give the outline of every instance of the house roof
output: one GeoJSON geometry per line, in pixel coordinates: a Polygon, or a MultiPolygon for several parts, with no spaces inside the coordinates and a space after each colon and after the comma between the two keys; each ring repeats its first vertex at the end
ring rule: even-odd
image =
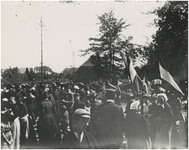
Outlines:
{"type": "Polygon", "coordinates": [[[80,67],[83,66],[93,66],[95,65],[91,63],[91,59],[90,58],[84,62],[80,67]]]}
{"type": "Polygon", "coordinates": [[[87,67],[93,67],[95,65],[91,63],[91,58],[88,58],[78,69],[77,67],[76,73],[79,69],[80,71],[80,68],[87,67]]]}

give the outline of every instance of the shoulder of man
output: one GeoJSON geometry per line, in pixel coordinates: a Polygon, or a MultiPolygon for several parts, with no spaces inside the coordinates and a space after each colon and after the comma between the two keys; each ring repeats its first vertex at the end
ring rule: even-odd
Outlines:
{"type": "Polygon", "coordinates": [[[98,149],[99,147],[99,146],[94,136],[88,131],[84,131],[85,136],[88,138],[89,143],[90,142],[89,146],[90,144],[90,148],[94,149],[98,149]]]}

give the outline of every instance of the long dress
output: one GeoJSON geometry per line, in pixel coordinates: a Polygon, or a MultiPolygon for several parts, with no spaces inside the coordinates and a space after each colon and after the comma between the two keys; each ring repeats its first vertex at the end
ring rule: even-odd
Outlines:
{"type": "Polygon", "coordinates": [[[166,103],[165,102],[164,109],[161,105],[157,105],[155,109],[155,119],[156,127],[155,144],[155,148],[161,149],[162,148],[171,148],[171,140],[170,142],[173,122],[173,115],[171,107],[166,103]]]}
{"type": "Polygon", "coordinates": [[[149,125],[147,121],[147,120],[144,115],[138,113],[134,110],[130,110],[130,112],[126,115],[125,122],[126,122],[125,131],[126,138],[128,139],[128,148],[131,149],[144,149],[148,148],[147,143],[147,142],[149,138],[149,125]]]}
{"type": "Polygon", "coordinates": [[[13,149],[20,149],[20,122],[19,117],[16,117],[13,122],[12,127],[13,141],[13,149]]]}
{"type": "Polygon", "coordinates": [[[12,146],[14,146],[11,148],[16,149],[20,149],[20,131],[21,133],[20,129],[20,125],[19,114],[19,109],[18,105],[14,104],[16,105],[13,105],[12,109],[14,116],[13,115],[14,119],[14,120],[12,124],[12,128],[13,142],[12,146]]]}

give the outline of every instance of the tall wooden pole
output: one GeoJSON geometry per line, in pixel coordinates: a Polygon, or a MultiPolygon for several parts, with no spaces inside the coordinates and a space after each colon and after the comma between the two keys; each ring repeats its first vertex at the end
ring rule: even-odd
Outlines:
{"type": "Polygon", "coordinates": [[[72,56],[73,66],[72,65],[73,68],[73,82],[75,85],[75,53],[72,46],[72,41],[70,40],[71,47],[72,51],[72,55],[73,57],[72,56]]]}
{"type": "Polygon", "coordinates": [[[43,54],[42,41],[42,17],[41,19],[41,80],[43,80],[43,54]]]}

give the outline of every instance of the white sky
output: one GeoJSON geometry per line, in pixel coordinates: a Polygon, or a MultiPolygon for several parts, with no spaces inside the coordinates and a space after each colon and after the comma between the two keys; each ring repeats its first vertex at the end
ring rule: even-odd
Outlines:
{"type": "Polygon", "coordinates": [[[124,36],[133,36],[134,40],[131,42],[144,45],[149,40],[144,36],[147,36],[151,41],[151,35],[155,33],[156,29],[155,27],[147,27],[148,23],[152,23],[156,15],[146,15],[141,13],[162,6],[166,2],[142,1],[119,2],[107,1],[77,1],[74,3],[64,3],[57,1],[31,1],[33,2],[25,1],[5,1],[1,3],[1,68],[18,67],[35,67],[41,65],[41,34],[40,19],[42,16],[43,26],[43,47],[43,65],[48,66],[54,71],[60,73],[64,68],[73,66],[73,64],[77,67],[84,63],[89,56],[81,57],[81,52],[78,50],[89,48],[89,37],[97,37],[99,26],[96,24],[100,21],[96,18],[109,10],[113,9],[116,18],[119,19],[123,18],[125,22],[133,24],[124,32],[124,36]],[[73,59],[73,52],[75,52],[75,59],[73,59]]]}

